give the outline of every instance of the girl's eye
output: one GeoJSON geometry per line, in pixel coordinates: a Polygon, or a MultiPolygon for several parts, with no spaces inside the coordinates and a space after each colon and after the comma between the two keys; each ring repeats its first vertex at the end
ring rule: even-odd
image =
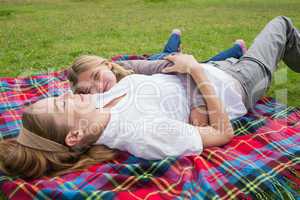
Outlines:
{"type": "Polygon", "coordinates": [[[95,72],[94,79],[95,80],[100,80],[100,72],[99,70],[96,74],[95,72]]]}
{"type": "Polygon", "coordinates": [[[89,89],[79,89],[81,90],[77,90],[76,93],[77,94],[88,94],[89,93],[89,89]]]}

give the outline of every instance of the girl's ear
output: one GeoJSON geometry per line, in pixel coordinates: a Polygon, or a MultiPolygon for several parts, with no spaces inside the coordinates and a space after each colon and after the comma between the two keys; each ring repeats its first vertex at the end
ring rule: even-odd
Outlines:
{"type": "Polygon", "coordinates": [[[65,139],[65,142],[67,146],[72,147],[76,145],[80,144],[83,138],[83,134],[84,135],[82,130],[73,130],[71,131],[70,131],[67,135],[65,139]]]}
{"type": "Polygon", "coordinates": [[[113,66],[113,64],[111,62],[107,61],[106,60],[105,64],[108,68],[109,69],[111,70],[113,66]]]}

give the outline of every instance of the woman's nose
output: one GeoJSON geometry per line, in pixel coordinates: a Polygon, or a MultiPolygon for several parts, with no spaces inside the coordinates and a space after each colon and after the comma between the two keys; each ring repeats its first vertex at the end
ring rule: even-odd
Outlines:
{"type": "Polygon", "coordinates": [[[75,95],[71,92],[68,92],[62,95],[63,100],[64,99],[73,98],[74,96],[75,95]]]}

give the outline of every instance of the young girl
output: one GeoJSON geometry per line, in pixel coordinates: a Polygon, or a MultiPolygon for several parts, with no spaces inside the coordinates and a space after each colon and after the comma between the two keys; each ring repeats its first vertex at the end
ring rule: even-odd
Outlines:
{"type": "MultiPolygon", "coordinates": [[[[77,58],[70,67],[69,79],[72,84],[73,91],[76,93],[87,94],[99,93],[107,91],[117,82],[125,76],[135,73],[138,74],[144,74],[149,75],[161,72],[166,63],[162,61],[165,57],[171,54],[180,52],[181,38],[181,31],[178,29],[174,29],[171,34],[162,52],[160,53],[149,56],[147,60],[132,60],[128,61],[124,60],[120,60],[115,62],[110,62],[103,58],[92,55],[84,55],[77,58]]],[[[205,63],[225,60],[228,58],[235,58],[239,59],[242,55],[244,55],[247,49],[244,41],[239,39],[235,41],[232,47],[221,52],[209,59],[205,63]]]]}

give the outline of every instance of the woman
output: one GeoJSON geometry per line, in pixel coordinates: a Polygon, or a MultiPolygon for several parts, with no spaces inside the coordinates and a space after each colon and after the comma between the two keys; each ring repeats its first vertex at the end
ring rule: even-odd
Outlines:
{"type": "MultiPolygon", "coordinates": [[[[167,58],[175,64],[164,69],[164,72],[189,73],[203,96],[208,110],[209,126],[204,127],[194,126],[187,123],[189,115],[189,107],[186,94],[179,78],[173,75],[155,75],[151,77],[143,75],[134,75],[126,77],[109,91],[103,94],[91,95],[72,95],[63,97],[49,98],[32,105],[30,109],[25,112],[23,119],[23,127],[16,141],[2,141],[0,145],[1,167],[6,173],[17,174],[27,177],[37,177],[50,172],[64,172],[82,168],[100,160],[110,160],[114,154],[111,150],[93,144],[99,144],[122,150],[126,150],[135,155],[149,159],[163,158],[169,156],[198,154],[206,147],[223,145],[231,140],[233,133],[228,116],[224,111],[221,103],[214,93],[214,89],[206,77],[202,64],[197,63],[192,56],[184,55],[178,55],[167,58]],[[172,82],[168,83],[163,76],[172,76],[172,82]],[[148,83],[142,89],[138,87],[144,82],[148,83]],[[176,112],[172,112],[175,107],[176,112]]],[[[255,73],[265,72],[266,76],[270,76],[281,58],[287,65],[296,71],[300,72],[300,35],[298,30],[293,27],[291,21],[285,17],[278,17],[271,21],[258,36],[250,49],[251,56],[239,62],[246,70],[238,68],[241,76],[247,72],[249,77],[245,77],[247,91],[251,91],[253,84],[249,80],[259,82],[260,75],[255,73]]]]}
{"type": "MultiPolygon", "coordinates": [[[[113,154],[111,150],[101,148],[95,158],[91,152],[98,148],[95,144],[105,145],[111,148],[127,151],[137,156],[147,159],[162,159],[168,156],[174,156],[198,154],[202,152],[203,147],[223,145],[232,139],[233,133],[227,114],[223,112],[221,103],[216,97],[210,99],[207,103],[208,109],[216,111],[209,115],[211,123],[210,127],[196,127],[188,124],[189,110],[186,95],[178,78],[174,75],[156,75],[152,77],[144,75],[132,75],[124,78],[108,92],[95,95],[69,95],[62,97],[44,99],[34,104],[24,113],[22,130],[16,141],[4,141],[0,144],[2,167],[8,174],[20,174],[26,177],[37,177],[52,171],[60,171],[71,168],[72,169],[81,168],[92,162],[107,160],[112,158],[113,154]],[[87,155],[92,155],[93,159],[88,157],[80,161],[80,156],[88,149],[87,155]],[[171,79],[164,79],[164,76],[171,76],[171,79]],[[141,83],[145,84],[141,89],[141,83]]],[[[190,73],[199,86],[203,94],[214,97],[214,91],[209,84],[200,84],[207,81],[199,63],[192,56],[184,55],[178,55],[169,57],[176,64],[172,70],[182,73],[190,73]]]]}

